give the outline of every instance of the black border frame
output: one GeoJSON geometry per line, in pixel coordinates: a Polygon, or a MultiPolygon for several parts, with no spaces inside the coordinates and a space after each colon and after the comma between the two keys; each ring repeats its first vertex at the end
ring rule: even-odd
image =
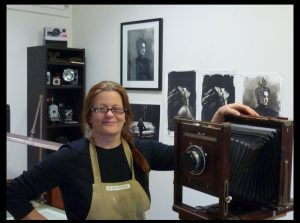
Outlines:
{"type": "Polygon", "coordinates": [[[163,51],[163,19],[161,18],[154,18],[156,19],[152,19],[135,21],[121,23],[120,31],[121,35],[121,39],[120,50],[121,54],[120,55],[120,82],[123,87],[128,90],[150,90],[161,91],[162,89],[162,71],[163,51]],[[134,87],[124,86],[123,81],[124,77],[127,77],[127,72],[125,75],[123,72],[123,30],[124,26],[135,24],[144,23],[148,23],[151,22],[158,22],[158,26],[159,26],[158,30],[159,34],[158,33],[159,38],[158,49],[158,67],[153,69],[158,69],[158,85],[152,88],[145,88],[138,86],[134,87]]]}

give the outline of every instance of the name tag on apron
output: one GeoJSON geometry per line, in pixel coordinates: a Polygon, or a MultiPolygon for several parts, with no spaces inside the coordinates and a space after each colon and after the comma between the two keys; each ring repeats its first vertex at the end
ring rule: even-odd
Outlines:
{"type": "Polygon", "coordinates": [[[106,186],[106,190],[108,191],[112,191],[121,190],[130,189],[130,184],[123,184],[125,185],[110,186],[106,186]]]}

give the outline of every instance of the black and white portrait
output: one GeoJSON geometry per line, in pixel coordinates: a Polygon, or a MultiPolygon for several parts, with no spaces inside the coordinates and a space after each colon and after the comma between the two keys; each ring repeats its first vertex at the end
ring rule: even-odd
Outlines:
{"type": "Polygon", "coordinates": [[[195,92],[196,76],[195,71],[186,71],[182,72],[170,72],[168,75],[168,131],[174,131],[174,117],[179,116],[186,119],[195,120],[196,108],[196,90],[195,92]]]}
{"type": "Polygon", "coordinates": [[[131,126],[131,131],[135,137],[139,138],[148,139],[152,139],[159,140],[160,117],[160,105],[137,104],[131,104],[131,106],[134,118],[133,122],[131,126]]]}
{"type": "Polygon", "coordinates": [[[155,90],[160,91],[162,88],[162,63],[163,41],[163,19],[161,18],[135,21],[121,23],[121,81],[120,79],[121,85],[127,89],[138,90],[155,90]]]}
{"type": "Polygon", "coordinates": [[[202,104],[201,121],[211,121],[212,117],[219,107],[231,103],[235,102],[235,89],[233,80],[234,76],[229,74],[213,74],[209,75],[204,75],[202,86],[202,104]]]}
{"type": "Polygon", "coordinates": [[[266,116],[275,117],[279,116],[280,106],[280,90],[281,82],[279,77],[277,76],[260,75],[252,78],[248,77],[244,78],[244,82],[243,103],[253,108],[259,115],[266,116]]]}
{"type": "Polygon", "coordinates": [[[153,46],[154,32],[154,28],[149,28],[145,29],[141,29],[133,30],[128,31],[128,64],[127,81],[154,81],[154,69],[153,65],[154,57],[153,46]]]}

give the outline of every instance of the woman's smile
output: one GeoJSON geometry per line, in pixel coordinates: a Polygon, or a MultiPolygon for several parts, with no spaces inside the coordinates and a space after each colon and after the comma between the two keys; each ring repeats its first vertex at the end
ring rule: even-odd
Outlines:
{"type": "Polygon", "coordinates": [[[113,125],[117,123],[118,122],[105,121],[101,122],[105,125],[113,125]]]}

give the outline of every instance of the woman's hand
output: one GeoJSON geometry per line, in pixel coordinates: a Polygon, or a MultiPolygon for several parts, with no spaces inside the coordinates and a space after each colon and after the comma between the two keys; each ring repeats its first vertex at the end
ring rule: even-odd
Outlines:
{"type": "Polygon", "coordinates": [[[253,109],[246,105],[237,103],[231,103],[233,104],[228,104],[221,107],[216,111],[211,121],[212,122],[214,122],[219,123],[224,122],[225,118],[224,118],[225,116],[230,114],[233,115],[238,116],[241,114],[256,116],[258,116],[260,115],[253,110],[253,109]]]}
{"type": "Polygon", "coordinates": [[[42,215],[35,209],[33,209],[30,213],[20,220],[47,220],[47,218],[46,218],[42,215]]]}

